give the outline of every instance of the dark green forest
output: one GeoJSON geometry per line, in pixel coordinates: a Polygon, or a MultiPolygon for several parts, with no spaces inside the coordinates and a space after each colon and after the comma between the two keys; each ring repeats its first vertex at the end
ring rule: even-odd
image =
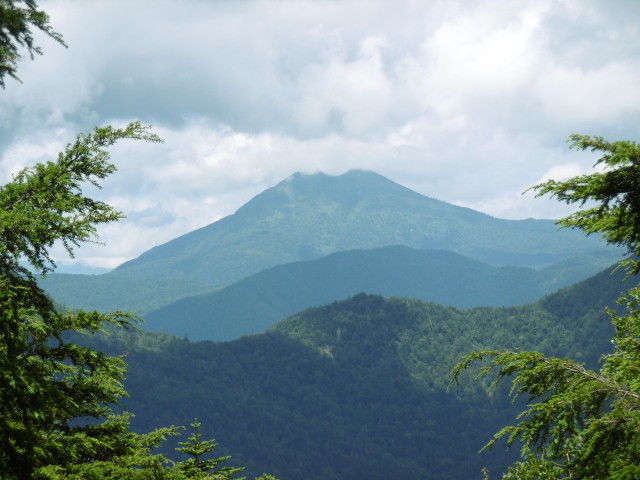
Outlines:
{"type": "Polygon", "coordinates": [[[492,348],[536,349],[550,355],[570,356],[595,367],[601,355],[611,349],[612,328],[604,313],[627,287],[623,272],[610,270],[528,305],[516,307],[460,309],[415,300],[362,294],[327,306],[310,309],[284,320],[264,334],[248,336],[229,343],[195,342],[152,332],[118,333],[93,339],[91,345],[117,355],[126,351],[128,367],[126,387],[131,396],[124,403],[135,415],[131,425],[140,432],[171,423],[186,424],[194,415],[203,422],[203,431],[219,440],[221,451],[230,453],[252,475],[268,471],[282,478],[338,479],[381,478],[480,478],[483,466],[498,474],[517,458],[517,450],[507,453],[505,444],[498,444],[491,453],[478,454],[489,434],[514,421],[520,404],[512,404],[505,390],[487,393],[487,383],[462,382],[460,387],[447,391],[452,368],[462,355],[474,350],[492,348]]]}

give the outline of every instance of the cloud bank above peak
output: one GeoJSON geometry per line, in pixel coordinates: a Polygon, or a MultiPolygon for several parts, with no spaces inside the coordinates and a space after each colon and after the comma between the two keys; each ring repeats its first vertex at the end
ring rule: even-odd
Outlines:
{"type": "Polygon", "coordinates": [[[111,268],[151,247],[232,213],[252,196],[297,171],[336,174],[355,168],[372,170],[427,195],[505,218],[555,218],[568,212],[564,206],[520,193],[544,177],[587,172],[596,158],[566,149],[565,138],[574,131],[617,139],[637,139],[640,132],[640,34],[637,28],[640,4],[632,0],[616,2],[616,8],[594,0],[465,1],[315,0],[186,0],[178,3],[167,0],[52,0],[43,5],[70,47],[66,50],[43,38],[44,56],[20,64],[21,85],[11,81],[0,95],[0,167],[7,181],[20,166],[52,156],[79,131],[104,123],[120,124],[135,118],[151,124],[166,142],[158,146],[122,144],[112,154],[120,170],[98,195],[122,208],[130,218],[101,232],[105,246],[90,246],[78,252],[79,262],[111,268]]]}

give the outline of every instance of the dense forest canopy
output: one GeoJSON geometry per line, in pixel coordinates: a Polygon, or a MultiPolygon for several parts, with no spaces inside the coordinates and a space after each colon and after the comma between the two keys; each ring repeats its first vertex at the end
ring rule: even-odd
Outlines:
{"type": "Polygon", "coordinates": [[[221,452],[232,455],[250,477],[267,470],[281,478],[340,479],[387,478],[400,471],[407,478],[481,478],[480,470],[487,466],[493,479],[518,457],[516,451],[508,452],[499,444],[489,453],[477,454],[487,440],[486,435],[510,423],[524,403],[512,404],[506,388],[487,394],[488,382],[476,384],[469,377],[457,389],[447,392],[450,374],[460,356],[476,348],[521,348],[576,358],[595,369],[603,352],[610,352],[613,329],[604,312],[629,287],[623,271],[608,269],[595,277],[548,296],[535,303],[518,307],[459,309],[411,299],[362,294],[330,305],[305,310],[279,323],[266,334],[247,336],[232,342],[194,342],[153,332],[119,333],[90,339],[93,348],[115,354],[127,351],[128,369],[126,387],[131,396],[123,402],[135,414],[131,426],[141,433],[172,422],[187,424],[195,414],[203,423],[203,434],[219,439],[221,452]]]}

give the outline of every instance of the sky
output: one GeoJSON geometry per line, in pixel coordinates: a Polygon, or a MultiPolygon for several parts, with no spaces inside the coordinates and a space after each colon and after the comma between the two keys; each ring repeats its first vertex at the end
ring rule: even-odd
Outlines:
{"type": "Polygon", "coordinates": [[[506,219],[558,218],[571,212],[567,206],[522,191],[549,178],[560,180],[592,171],[595,154],[570,150],[565,139],[574,133],[603,136],[609,140],[639,140],[640,132],[640,1],[624,0],[180,0],[40,0],[40,7],[49,13],[53,28],[64,36],[68,49],[45,37],[37,37],[45,55],[21,61],[18,72],[23,84],[7,78],[5,91],[0,91],[0,182],[5,183],[24,166],[54,158],[78,133],[102,124],[120,126],[139,119],[165,140],[162,144],[123,142],[110,151],[119,170],[94,195],[118,207],[128,218],[100,228],[100,245],[84,245],[72,261],[56,249],[59,271],[115,267],[151,248],[231,214],[254,196],[296,172],[340,174],[352,169],[369,169],[425,195],[506,219]]]}

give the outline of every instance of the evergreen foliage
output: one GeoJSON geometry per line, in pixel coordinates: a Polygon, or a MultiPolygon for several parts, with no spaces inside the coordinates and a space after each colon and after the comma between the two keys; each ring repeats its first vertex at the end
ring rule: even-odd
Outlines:
{"type": "MultiPolygon", "coordinates": [[[[83,188],[87,183],[99,188],[104,179],[116,170],[107,149],[119,140],[130,139],[159,142],[160,138],[137,121],[120,130],[109,126],[95,129],[91,134],[80,134],[55,160],[25,168],[9,183],[0,187],[0,477],[9,480],[47,479],[52,480],[156,479],[183,480],[190,478],[231,478],[239,469],[228,467],[217,469],[210,477],[205,473],[224,459],[206,460],[199,458],[218,446],[214,441],[201,441],[197,430],[182,450],[195,455],[195,461],[173,464],[162,455],[153,452],[168,436],[177,434],[176,427],[160,428],[144,435],[130,432],[130,414],[115,414],[112,409],[126,394],[123,384],[126,364],[121,356],[111,356],[69,338],[85,337],[114,328],[131,329],[139,319],[130,313],[118,311],[112,313],[61,311],[38,284],[37,277],[55,270],[50,248],[61,243],[71,257],[82,243],[94,241],[99,225],[118,220],[123,215],[106,203],[85,196],[83,188]]],[[[25,47],[31,55],[41,53],[32,36],[31,27],[37,28],[63,45],[62,37],[50,28],[47,13],[38,10],[35,0],[0,0],[0,86],[4,86],[5,74],[17,79],[15,70],[19,47],[25,47]]]]}
{"type": "MultiPolygon", "coordinates": [[[[221,343],[190,341],[157,333],[117,331],[108,337],[85,337],[94,348],[117,354],[128,350],[127,398],[123,403],[137,415],[132,420],[133,430],[143,432],[171,422],[187,425],[195,416],[203,422],[202,434],[220,440],[222,456],[232,453],[236,463],[247,467],[244,473],[251,478],[266,470],[282,478],[326,479],[445,478],[455,480],[476,478],[485,465],[494,476],[516,460],[516,452],[495,451],[493,455],[477,455],[487,432],[496,431],[509,422],[524,403],[511,404],[505,389],[487,393],[488,383],[463,382],[463,387],[447,394],[449,374],[461,355],[474,349],[536,349],[550,356],[572,356],[594,368],[600,355],[611,350],[611,325],[603,319],[605,305],[615,306],[615,300],[625,289],[624,272],[607,272],[526,306],[464,310],[416,300],[363,295],[302,312],[284,321],[265,334],[244,337],[236,341],[221,343]]],[[[163,452],[174,460],[169,451],[176,438],[170,438],[163,452]]]]}
{"type": "MultiPolygon", "coordinates": [[[[452,371],[453,379],[457,380],[461,372],[477,361],[489,361],[480,369],[479,378],[495,375],[492,386],[496,386],[504,380],[511,379],[511,396],[528,398],[528,405],[518,416],[518,424],[502,428],[484,448],[490,448],[498,440],[506,436],[508,445],[521,440],[523,460],[514,464],[503,479],[527,479],[550,478],[632,480],[640,477],[640,287],[635,287],[619,300],[627,309],[625,314],[607,310],[616,331],[612,341],[614,352],[604,356],[600,370],[590,370],[583,364],[567,358],[554,358],[535,351],[501,350],[482,350],[466,356],[452,371]]],[[[595,164],[604,166],[604,171],[576,177],[564,182],[550,180],[533,188],[539,191],[539,195],[550,194],[562,201],[589,206],[559,221],[562,226],[581,229],[587,234],[601,233],[607,242],[624,246],[635,256],[623,263],[629,265],[632,273],[640,273],[640,264],[637,256],[640,252],[640,146],[633,142],[608,142],[599,137],[574,135],[569,138],[574,148],[598,151],[604,154],[595,164]]]]}
{"type": "MultiPolygon", "coordinates": [[[[101,313],[94,311],[61,311],[39,286],[36,276],[45,274],[56,268],[50,252],[55,243],[61,243],[70,255],[84,242],[94,241],[97,226],[120,219],[122,214],[109,205],[85,196],[82,189],[87,182],[99,188],[101,181],[114,171],[107,148],[123,138],[157,142],[161,140],[137,121],[120,130],[112,127],[96,128],[92,134],[81,134],[53,161],[25,168],[8,184],[0,187],[0,341],[0,471],[5,479],[97,480],[102,479],[168,479],[207,478],[207,472],[224,459],[206,460],[199,458],[218,446],[214,441],[201,441],[198,429],[181,451],[195,455],[195,461],[173,464],[164,455],[154,452],[168,437],[179,433],[176,427],[162,427],[144,435],[130,432],[128,414],[114,414],[113,408],[128,394],[123,386],[126,366],[123,356],[111,356],[89,346],[85,340],[93,334],[132,329],[138,321],[138,317],[126,312],[101,313]]],[[[225,467],[214,470],[214,478],[232,478],[240,469],[225,467]]]]}
{"type": "Polygon", "coordinates": [[[107,324],[128,328],[136,322],[136,317],[123,312],[101,314],[97,312],[59,312],[37,284],[35,274],[44,274],[56,267],[50,256],[50,247],[60,241],[72,256],[74,248],[94,237],[97,225],[117,220],[122,215],[109,205],[84,196],[81,189],[84,182],[99,186],[99,182],[115,170],[106,149],[120,139],[160,140],[139,123],[132,123],[123,129],[99,128],[91,134],[81,136],[53,161],[22,169],[9,184],[0,188],[0,372],[1,379],[0,426],[0,470],[8,477],[27,478],[44,465],[55,464],[65,465],[91,458],[99,451],[114,449],[110,423],[98,423],[85,420],[104,418],[110,411],[109,406],[125,395],[123,387],[125,364],[121,358],[108,356],[78,344],[63,341],[63,334],[71,330],[89,333],[102,332],[107,324]],[[26,261],[31,271],[21,263],[26,261]]]}
{"type": "Polygon", "coordinates": [[[201,434],[199,429],[202,424],[196,419],[191,425],[194,429],[193,433],[186,442],[179,442],[180,447],[176,448],[177,451],[190,455],[192,457],[187,460],[178,464],[179,468],[184,472],[188,478],[201,479],[214,477],[216,479],[231,479],[237,473],[244,469],[228,466],[218,467],[219,464],[232,458],[227,456],[211,459],[204,459],[203,456],[213,451],[218,445],[215,440],[201,440],[201,434]]]}
{"type": "Polygon", "coordinates": [[[613,353],[604,357],[604,362],[600,371],[589,370],[582,364],[566,358],[553,358],[536,351],[480,351],[467,356],[453,370],[454,380],[474,362],[489,359],[489,363],[482,368],[478,378],[497,373],[491,385],[495,387],[504,380],[512,378],[511,396],[527,398],[528,405],[518,417],[519,424],[502,428],[484,448],[490,448],[501,438],[506,437],[509,446],[519,440],[524,444],[522,452],[524,460],[513,465],[504,479],[562,478],[630,480],[640,478],[640,384],[638,377],[640,370],[640,290],[634,287],[621,301],[627,305],[628,314],[622,316],[609,309],[609,313],[616,331],[613,341],[615,348],[613,353]]]}
{"type": "MultiPolygon", "coordinates": [[[[122,356],[111,356],[88,346],[83,337],[117,328],[132,329],[139,319],[128,312],[101,313],[94,311],[60,311],[38,284],[36,276],[46,274],[56,268],[49,249],[60,242],[72,257],[76,247],[95,238],[98,225],[118,220],[123,215],[106,203],[85,196],[82,189],[86,183],[99,187],[102,180],[115,171],[107,149],[121,139],[134,139],[156,142],[161,140],[146,127],[135,121],[121,130],[112,127],[96,128],[92,134],[81,134],[53,161],[25,168],[8,184],[0,187],[0,341],[0,471],[5,479],[97,480],[102,479],[167,479],[206,478],[206,472],[223,460],[200,460],[201,455],[214,449],[217,444],[211,441],[201,442],[198,430],[182,451],[196,455],[194,461],[172,465],[163,454],[153,453],[168,436],[177,434],[176,427],[163,427],[146,434],[131,433],[128,414],[115,415],[112,409],[128,394],[123,385],[126,365],[122,356]]],[[[232,478],[239,469],[224,467],[216,470],[214,478],[232,478]]]]}
{"type": "Polygon", "coordinates": [[[53,462],[39,468],[33,478],[52,480],[119,480],[123,479],[140,480],[156,479],[161,480],[185,480],[187,477],[161,454],[153,453],[170,436],[178,434],[178,429],[174,427],[157,429],[150,433],[144,434],[137,434],[130,431],[130,414],[108,415],[102,426],[109,440],[98,444],[93,449],[88,449],[82,457],[64,462],[54,457],[53,462]]]}
{"type": "MultiPolygon", "coordinates": [[[[558,222],[562,227],[577,228],[583,230],[587,235],[600,234],[608,243],[625,247],[636,257],[640,254],[640,145],[631,141],[623,141],[609,142],[601,137],[596,137],[574,134],[569,138],[571,148],[601,152],[602,156],[596,162],[594,166],[601,166],[604,170],[562,181],[549,180],[532,188],[538,191],[537,196],[548,195],[569,204],[577,204],[581,207],[588,206],[562,219],[558,222]]],[[[625,262],[631,265],[634,273],[640,273],[640,264],[636,259],[625,262]]]]}
{"type": "Polygon", "coordinates": [[[0,5],[0,87],[5,88],[4,79],[7,75],[19,81],[17,74],[17,63],[21,59],[20,48],[25,48],[32,59],[35,54],[42,55],[42,49],[35,44],[32,28],[41,31],[61,45],[65,45],[61,35],[53,30],[49,22],[49,17],[43,10],[39,10],[36,0],[1,0],[0,5]]]}

